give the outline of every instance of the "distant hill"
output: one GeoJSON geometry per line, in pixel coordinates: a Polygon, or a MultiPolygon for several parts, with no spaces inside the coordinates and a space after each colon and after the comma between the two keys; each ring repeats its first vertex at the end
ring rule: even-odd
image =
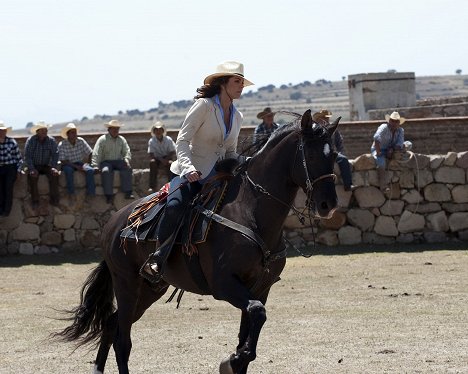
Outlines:
{"type": "MultiPolygon", "coordinates": [[[[301,114],[309,108],[313,110],[324,108],[331,110],[335,116],[342,116],[343,120],[349,120],[349,107],[348,80],[328,81],[323,79],[312,83],[308,81],[297,84],[284,84],[278,87],[271,84],[263,87],[258,87],[255,91],[247,89],[240,99],[236,101],[236,106],[244,115],[244,125],[255,125],[259,122],[256,117],[257,113],[267,106],[271,107],[274,111],[281,110],[296,112],[301,114]]],[[[148,130],[155,121],[160,120],[164,122],[168,128],[179,128],[193,100],[189,99],[166,103],[159,102],[157,107],[146,110],[135,109],[104,116],[97,114],[93,118],[73,119],[64,123],[55,124],[50,133],[54,135],[59,134],[61,128],[69,122],[75,122],[82,133],[97,132],[104,132],[103,124],[111,119],[118,119],[125,124],[124,131],[148,130]]],[[[468,96],[468,75],[458,75],[416,77],[416,95],[418,100],[431,98],[468,96]]],[[[281,124],[292,120],[292,116],[279,115],[274,119],[281,124]]],[[[15,134],[20,135],[21,131],[16,129],[15,134]]]]}

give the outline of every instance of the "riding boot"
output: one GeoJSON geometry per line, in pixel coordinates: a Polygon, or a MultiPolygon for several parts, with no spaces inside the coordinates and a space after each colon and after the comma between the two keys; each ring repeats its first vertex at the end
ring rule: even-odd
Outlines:
{"type": "Polygon", "coordinates": [[[164,270],[164,266],[170,254],[176,238],[178,232],[178,228],[170,237],[161,244],[160,245],[159,239],[156,243],[156,250],[151,254],[145,262],[140,269],[140,275],[152,283],[158,283],[162,278],[164,270]]]}

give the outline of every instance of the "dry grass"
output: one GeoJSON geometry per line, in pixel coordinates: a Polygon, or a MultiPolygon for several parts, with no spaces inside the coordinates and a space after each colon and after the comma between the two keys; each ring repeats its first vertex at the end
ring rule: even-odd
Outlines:
{"type": "MultiPolygon", "coordinates": [[[[253,373],[468,373],[468,253],[464,247],[448,250],[428,250],[418,247],[401,249],[407,252],[371,252],[368,247],[362,254],[354,248],[329,249],[309,259],[289,258],[282,280],[273,287],[267,306],[268,320],[261,334],[257,359],[249,368],[253,373]]],[[[54,309],[70,308],[77,303],[80,285],[100,257],[95,253],[77,253],[64,255],[1,258],[0,263],[2,276],[1,297],[0,373],[90,373],[95,354],[79,348],[73,355],[71,345],[48,341],[48,334],[64,327],[65,323],[52,318],[61,316],[54,309]]],[[[133,328],[133,350],[130,359],[130,370],[135,373],[216,373],[220,361],[234,350],[240,313],[226,303],[215,301],[210,297],[186,294],[179,310],[172,304],[156,303],[133,328]]],[[[117,373],[112,350],[106,372],[117,373]]]]}

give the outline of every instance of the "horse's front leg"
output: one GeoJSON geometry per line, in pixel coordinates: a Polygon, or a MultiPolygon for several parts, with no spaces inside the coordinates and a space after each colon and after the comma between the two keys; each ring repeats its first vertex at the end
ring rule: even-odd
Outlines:
{"type": "Polygon", "coordinates": [[[220,374],[242,374],[247,373],[247,369],[250,362],[256,359],[256,350],[260,332],[266,320],[266,310],[262,302],[258,300],[249,300],[248,304],[242,314],[241,328],[239,334],[239,344],[236,353],[232,355],[221,363],[220,368],[220,374]]]}

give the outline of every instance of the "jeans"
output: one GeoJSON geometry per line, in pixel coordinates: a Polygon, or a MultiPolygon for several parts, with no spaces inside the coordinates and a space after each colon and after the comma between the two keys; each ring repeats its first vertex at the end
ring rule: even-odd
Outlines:
{"type": "Polygon", "coordinates": [[[52,175],[51,171],[52,167],[48,165],[34,165],[34,168],[38,171],[38,175],[34,177],[28,174],[28,183],[31,195],[32,203],[39,203],[38,179],[41,174],[47,175],[49,182],[49,189],[50,201],[53,203],[59,203],[59,175],[52,175]]]}
{"type": "MultiPolygon", "coordinates": [[[[94,169],[89,164],[85,164],[82,162],[74,162],[73,165],[84,167],[82,171],[86,173],[86,194],[90,196],[94,196],[95,192],[94,169]]],[[[66,185],[68,194],[75,194],[74,177],[74,172],[78,170],[72,166],[67,164],[62,166],[62,171],[64,172],[66,180],[66,185]]]]}
{"type": "Polygon", "coordinates": [[[127,194],[132,192],[132,168],[129,168],[127,164],[124,160],[106,160],[100,163],[102,183],[103,188],[105,196],[113,196],[114,170],[118,170],[120,173],[121,191],[127,194]]]}
{"type": "Polygon", "coordinates": [[[186,179],[179,176],[175,176],[170,183],[169,195],[164,213],[158,225],[158,239],[160,243],[164,243],[167,240],[177,227],[181,220],[184,212],[191,200],[201,189],[201,184],[198,182],[188,183],[181,186],[181,183],[186,182],[186,179]]]}
{"type": "Polygon", "coordinates": [[[386,165],[387,154],[387,150],[385,149],[381,149],[381,155],[377,157],[377,153],[374,147],[371,148],[371,153],[375,160],[378,169],[385,169],[386,165]]]}
{"type": "Polygon", "coordinates": [[[338,164],[340,170],[344,188],[348,188],[351,187],[352,183],[352,178],[351,167],[347,157],[343,154],[339,152],[336,159],[336,163],[338,164]]]}
{"type": "Polygon", "coordinates": [[[13,191],[14,183],[17,177],[17,166],[15,163],[10,165],[4,165],[0,166],[0,215],[8,216],[11,212],[13,197],[13,191]]]}

